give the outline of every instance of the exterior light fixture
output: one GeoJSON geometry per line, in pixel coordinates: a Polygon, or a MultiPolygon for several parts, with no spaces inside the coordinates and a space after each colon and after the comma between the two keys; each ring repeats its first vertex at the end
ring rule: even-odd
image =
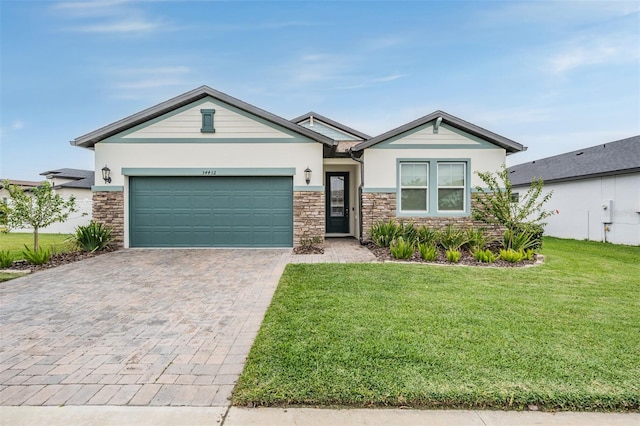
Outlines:
{"type": "Polygon", "coordinates": [[[106,166],[102,168],[102,177],[105,183],[111,183],[112,180],[111,179],[110,174],[111,170],[105,165],[106,166]]]}
{"type": "Polygon", "coordinates": [[[310,168],[308,167],[304,170],[304,174],[305,180],[307,185],[309,185],[311,180],[311,172],[312,172],[310,168]]]}

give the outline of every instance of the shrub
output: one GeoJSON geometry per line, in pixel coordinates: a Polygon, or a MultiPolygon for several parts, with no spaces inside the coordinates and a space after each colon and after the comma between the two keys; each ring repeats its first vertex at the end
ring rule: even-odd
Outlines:
{"type": "Polygon", "coordinates": [[[424,226],[420,226],[416,231],[416,238],[418,243],[436,246],[439,244],[440,236],[439,232],[431,228],[424,226]]]}
{"type": "Polygon", "coordinates": [[[4,269],[10,267],[13,263],[14,257],[13,255],[10,251],[6,250],[8,251],[0,251],[0,269],[4,269]]]}
{"type": "Polygon", "coordinates": [[[23,254],[26,260],[30,263],[36,265],[42,265],[49,262],[51,255],[50,250],[40,247],[36,250],[31,249],[25,245],[25,250],[23,250],[23,254]]]}
{"type": "Polygon", "coordinates": [[[400,226],[395,223],[391,218],[387,222],[381,221],[378,222],[373,225],[370,231],[371,237],[372,242],[376,245],[380,247],[389,247],[392,241],[393,241],[400,236],[400,226]]]}
{"type": "Polygon", "coordinates": [[[502,244],[505,249],[512,249],[515,251],[523,251],[528,249],[532,249],[537,244],[534,238],[534,232],[527,228],[519,230],[511,230],[507,229],[504,234],[502,244]]]}
{"type": "Polygon", "coordinates": [[[457,251],[468,241],[465,232],[451,225],[447,225],[447,226],[440,236],[440,243],[446,251],[452,250],[457,251]]]}
{"type": "Polygon", "coordinates": [[[393,257],[397,259],[408,259],[414,254],[415,248],[412,242],[406,241],[403,237],[399,237],[390,244],[390,250],[393,257]]]}
{"type": "Polygon", "coordinates": [[[473,229],[475,228],[469,228],[466,232],[467,243],[470,251],[476,252],[474,251],[484,250],[491,241],[490,237],[483,228],[473,229]]]}
{"type": "Polygon", "coordinates": [[[310,236],[306,233],[305,233],[301,236],[300,241],[300,246],[305,249],[313,249],[320,245],[322,243],[322,239],[320,236],[308,237],[310,236]]]}
{"type": "Polygon", "coordinates": [[[437,254],[437,247],[435,244],[425,243],[418,243],[418,250],[422,259],[426,261],[432,261],[436,260],[437,254]]]}
{"type": "Polygon", "coordinates": [[[399,230],[399,236],[403,238],[405,241],[410,242],[415,245],[417,241],[417,230],[412,222],[405,223],[401,222],[398,226],[399,230]]]}
{"type": "Polygon", "coordinates": [[[456,249],[449,249],[445,252],[447,260],[448,261],[452,263],[457,263],[460,261],[461,255],[460,251],[456,249]]]}
{"type": "Polygon", "coordinates": [[[520,251],[516,251],[512,249],[501,249],[500,252],[500,258],[510,263],[516,263],[522,261],[524,257],[524,253],[520,251]]]}
{"type": "Polygon", "coordinates": [[[533,249],[527,249],[527,250],[523,252],[524,256],[524,259],[530,261],[534,260],[534,254],[535,254],[533,249]]]}
{"type": "Polygon", "coordinates": [[[476,260],[480,262],[487,263],[493,263],[497,258],[496,254],[494,254],[491,250],[487,249],[485,250],[478,250],[474,251],[473,255],[476,260]]]}
{"type": "Polygon", "coordinates": [[[104,224],[92,221],[87,226],[77,226],[75,234],[72,238],[74,243],[82,250],[88,252],[93,252],[102,250],[107,247],[110,242],[112,241],[111,228],[107,228],[104,224]]]}
{"type": "Polygon", "coordinates": [[[524,225],[520,225],[515,229],[518,231],[528,231],[531,235],[531,239],[532,249],[537,250],[541,249],[542,247],[544,230],[543,226],[536,224],[528,224],[524,225]]]}

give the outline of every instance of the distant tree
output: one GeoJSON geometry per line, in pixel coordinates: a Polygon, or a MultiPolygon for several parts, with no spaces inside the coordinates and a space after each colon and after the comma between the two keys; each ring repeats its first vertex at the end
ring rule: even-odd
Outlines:
{"type": "Polygon", "coordinates": [[[67,200],[63,199],[59,194],[55,194],[51,185],[48,181],[39,186],[32,188],[28,193],[20,187],[5,181],[4,186],[8,190],[11,200],[7,206],[8,213],[7,218],[7,227],[10,229],[26,227],[33,227],[34,245],[34,251],[38,251],[38,233],[41,228],[44,228],[54,223],[66,221],[70,214],[77,211],[74,197],[72,196],[67,200]]]}
{"type": "Polygon", "coordinates": [[[499,172],[476,172],[485,185],[485,187],[476,186],[474,196],[477,206],[473,211],[473,218],[489,224],[501,225],[512,231],[517,231],[527,227],[535,226],[540,227],[545,225],[544,220],[552,215],[554,211],[548,211],[543,209],[544,204],[548,202],[552,196],[552,191],[541,197],[544,184],[543,179],[537,179],[532,181],[529,188],[524,195],[519,194],[518,199],[514,199],[511,181],[510,182],[508,169],[503,165],[499,172]]]}

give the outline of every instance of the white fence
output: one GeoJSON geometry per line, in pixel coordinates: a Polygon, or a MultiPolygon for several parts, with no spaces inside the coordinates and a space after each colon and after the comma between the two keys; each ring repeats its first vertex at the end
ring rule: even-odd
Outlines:
{"type": "MultiPolygon", "coordinates": [[[[59,223],[55,223],[45,228],[40,229],[39,232],[46,233],[56,233],[69,234],[74,232],[76,227],[89,224],[92,218],[92,199],[77,199],[76,202],[77,211],[70,214],[66,222],[59,223]]],[[[12,229],[11,232],[20,233],[28,233],[33,232],[33,228],[20,228],[18,229],[12,229]]]]}

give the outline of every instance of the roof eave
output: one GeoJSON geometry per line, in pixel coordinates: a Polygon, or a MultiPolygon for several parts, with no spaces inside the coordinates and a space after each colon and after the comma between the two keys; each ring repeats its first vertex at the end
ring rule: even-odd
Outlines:
{"type": "Polygon", "coordinates": [[[310,118],[312,116],[344,132],[351,134],[360,138],[366,141],[367,140],[371,139],[371,136],[352,128],[341,123],[335,121],[312,111],[295,118],[290,121],[298,124],[303,121],[310,118]]]}
{"type": "Polygon", "coordinates": [[[70,141],[71,145],[90,148],[102,140],[171,111],[208,96],[212,97],[242,110],[258,116],[266,120],[328,146],[332,146],[336,143],[331,139],[290,122],[283,118],[206,86],[201,86],[195,89],[134,114],[70,141]]]}
{"type": "MultiPolygon", "coordinates": [[[[565,182],[580,180],[584,180],[602,177],[614,176],[628,174],[636,173],[640,173],[640,166],[635,168],[624,169],[613,171],[609,171],[582,175],[578,175],[558,178],[552,179],[543,179],[544,184],[560,183],[565,182]]],[[[522,183],[513,183],[512,185],[515,187],[519,187],[526,186],[530,185],[533,180],[538,178],[534,178],[522,183]]]]}
{"type": "Polygon", "coordinates": [[[500,147],[505,149],[508,153],[515,153],[524,151],[528,148],[510,139],[501,136],[442,111],[439,110],[417,119],[411,122],[391,130],[355,146],[353,151],[361,151],[396,136],[423,125],[442,116],[444,122],[473,135],[489,141],[500,147]]]}

